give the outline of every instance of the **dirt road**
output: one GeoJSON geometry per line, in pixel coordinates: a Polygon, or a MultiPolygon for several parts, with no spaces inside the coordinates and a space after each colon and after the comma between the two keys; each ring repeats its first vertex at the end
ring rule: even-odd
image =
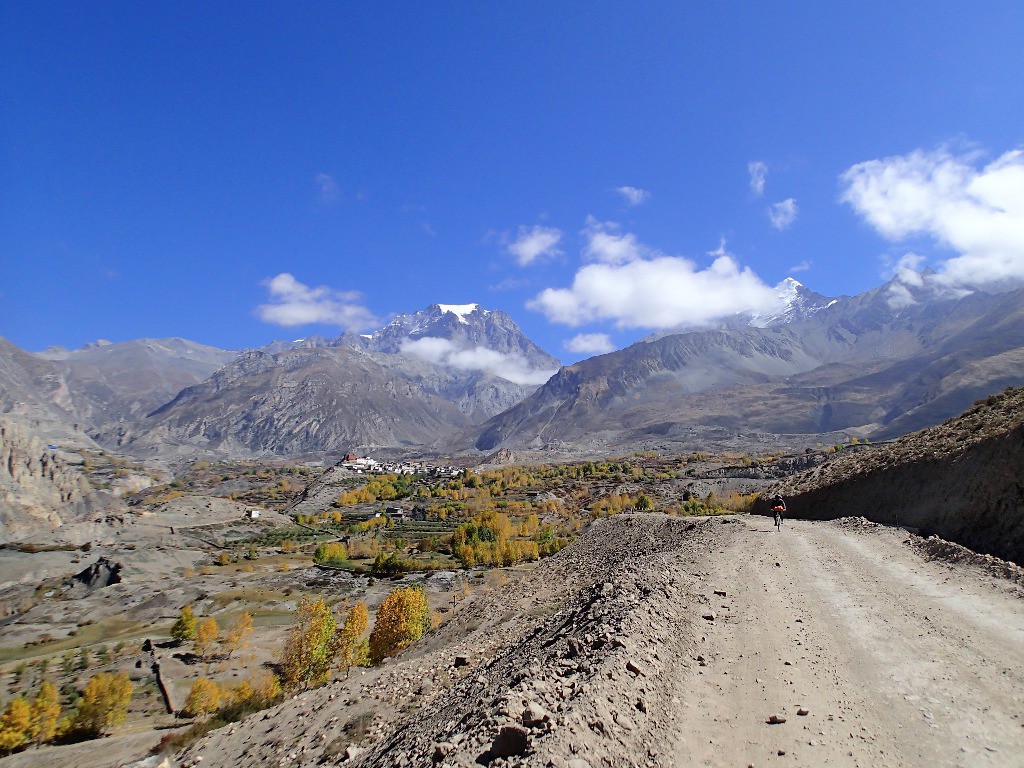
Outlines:
{"type": "Polygon", "coordinates": [[[651,513],[600,520],[567,550],[530,570],[507,573],[508,582],[488,593],[479,592],[447,622],[408,652],[382,667],[287,700],[279,709],[211,734],[179,757],[185,768],[266,766],[413,766],[521,768],[689,768],[693,766],[1024,766],[1024,588],[969,565],[928,560],[905,543],[907,533],[858,521],[788,522],[780,533],[764,518],[677,519],[651,513]]]}
{"type": "Polygon", "coordinates": [[[677,679],[686,727],[679,729],[675,765],[1024,766],[1024,601],[974,570],[926,561],[904,544],[904,532],[877,527],[790,521],[779,534],[766,518],[745,518],[744,527],[723,538],[704,581],[728,593],[715,603],[716,620],[705,622],[701,645],[707,665],[685,668],[677,679]],[[785,724],[765,724],[772,713],[786,717],[785,724]]]}

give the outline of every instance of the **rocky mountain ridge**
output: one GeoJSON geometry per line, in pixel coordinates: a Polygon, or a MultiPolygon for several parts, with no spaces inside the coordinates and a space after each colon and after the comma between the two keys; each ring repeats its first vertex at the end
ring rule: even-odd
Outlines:
{"type": "Polygon", "coordinates": [[[465,372],[424,361],[348,347],[291,349],[273,354],[251,350],[203,382],[186,389],[120,437],[120,447],[139,455],[200,450],[235,456],[371,451],[383,447],[421,447],[510,407],[529,393],[516,383],[479,371],[465,372]]]}
{"type": "Polygon", "coordinates": [[[141,339],[118,343],[98,342],[76,350],[52,348],[36,355],[25,351],[0,338],[0,412],[30,428],[37,434],[65,444],[96,446],[92,441],[106,442],[127,424],[165,403],[185,387],[200,382],[238,354],[181,339],[165,339],[141,339]]]}
{"type": "Polygon", "coordinates": [[[734,318],[717,328],[656,335],[627,348],[558,369],[557,360],[538,348],[505,313],[478,306],[434,304],[418,312],[400,315],[375,333],[327,338],[312,336],[239,354],[172,339],[94,345],[77,351],[51,349],[39,357],[0,342],[0,409],[43,433],[152,456],[207,451],[232,455],[290,455],[385,448],[439,452],[511,449],[569,455],[645,450],[744,449],[744,444],[781,443],[789,447],[856,436],[890,437],[941,421],[995,390],[1024,382],[1024,291],[951,293],[927,275],[901,275],[884,285],[853,297],[826,298],[789,279],[780,284],[780,312],[734,318]]]}
{"type": "Polygon", "coordinates": [[[695,442],[694,428],[715,427],[732,433],[817,434],[846,430],[879,438],[897,435],[950,417],[976,399],[1006,386],[1024,384],[1024,291],[931,296],[897,279],[866,293],[829,302],[801,321],[768,326],[702,330],[665,336],[566,367],[523,402],[486,423],[470,443],[483,452],[501,448],[540,448],[553,441],[631,448],[658,449],[695,442]]]}
{"type": "Polygon", "coordinates": [[[4,382],[2,409],[38,429],[43,423],[54,425],[47,433],[66,445],[74,434],[86,445],[135,450],[146,456],[206,450],[232,455],[297,454],[375,447],[426,446],[455,431],[480,422],[514,405],[557,369],[559,362],[531,342],[506,313],[473,305],[434,305],[415,313],[400,315],[376,333],[363,336],[348,334],[332,339],[314,336],[240,353],[220,350],[179,339],[147,339],[118,343],[101,341],[74,351],[53,347],[35,356],[5,342],[0,349],[0,381],[4,382]]]}
{"type": "Polygon", "coordinates": [[[559,362],[531,342],[506,313],[470,305],[434,305],[413,314],[400,315],[377,333],[360,336],[347,334],[330,341],[315,336],[285,345],[249,351],[200,384],[185,389],[118,437],[118,447],[143,455],[198,450],[234,455],[337,453],[394,448],[425,448],[459,431],[482,422],[518,403],[557,368],[559,362]]]}

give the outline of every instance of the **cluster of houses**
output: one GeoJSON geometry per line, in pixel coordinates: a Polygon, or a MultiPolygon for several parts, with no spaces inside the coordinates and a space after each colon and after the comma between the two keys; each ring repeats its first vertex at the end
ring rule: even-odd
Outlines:
{"type": "Polygon", "coordinates": [[[424,475],[428,477],[441,478],[452,478],[460,476],[465,470],[452,466],[437,466],[424,462],[381,462],[369,457],[359,457],[353,454],[347,454],[337,466],[356,473],[376,474],[424,475]]]}

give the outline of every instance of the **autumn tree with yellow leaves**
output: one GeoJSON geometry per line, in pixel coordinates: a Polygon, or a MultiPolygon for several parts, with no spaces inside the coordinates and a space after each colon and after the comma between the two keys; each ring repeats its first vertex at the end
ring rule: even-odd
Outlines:
{"type": "Polygon", "coordinates": [[[29,739],[38,746],[53,739],[56,734],[58,721],[61,711],[58,689],[48,681],[44,681],[31,705],[30,716],[29,739]]]}
{"type": "Polygon", "coordinates": [[[98,737],[106,730],[124,722],[134,687],[126,673],[116,674],[101,672],[89,680],[78,702],[77,709],[70,721],[70,730],[85,737],[98,737]]]}
{"type": "Polygon", "coordinates": [[[196,717],[213,713],[217,710],[221,700],[221,690],[215,682],[201,676],[194,683],[186,700],[182,713],[189,717],[196,717]]]}
{"type": "Polygon", "coordinates": [[[347,613],[343,625],[338,631],[338,642],[341,665],[347,675],[352,666],[359,664],[367,655],[367,644],[362,638],[368,626],[368,611],[366,605],[360,600],[347,613]]]}
{"type": "Polygon", "coordinates": [[[224,637],[220,641],[221,647],[226,651],[229,658],[233,652],[247,646],[248,642],[247,638],[253,632],[253,617],[247,612],[242,612],[227,630],[224,637]]]}
{"type": "Polygon", "coordinates": [[[217,642],[220,632],[216,619],[211,616],[198,623],[196,628],[193,640],[193,651],[204,659],[217,642]]]}
{"type": "Polygon", "coordinates": [[[323,598],[314,599],[307,595],[300,600],[295,623],[289,633],[282,650],[279,662],[282,674],[282,683],[286,689],[307,688],[323,684],[329,678],[331,666],[338,650],[336,639],[337,623],[331,608],[323,598]]]}
{"type": "Polygon", "coordinates": [[[31,723],[31,706],[21,695],[10,701],[0,717],[0,754],[7,754],[22,746],[28,742],[31,723]]]}
{"type": "Polygon", "coordinates": [[[424,592],[421,588],[410,587],[395,590],[388,595],[378,608],[375,625],[369,639],[369,656],[372,663],[378,664],[388,657],[396,654],[420,638],[431,626],[431,616],[424,592]]]}
{"type": "Polygon", "coordinates": [[[171,629],[171,636],[179,645],[187,640],[193,640],[195,636],[198,621],[190,605],[186,605],[181,610],[180,615],[171,629]]]}

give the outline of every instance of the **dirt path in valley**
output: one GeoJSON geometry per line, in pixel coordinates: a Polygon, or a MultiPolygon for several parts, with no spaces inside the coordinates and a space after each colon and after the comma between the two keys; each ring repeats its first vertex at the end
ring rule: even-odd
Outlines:
{"type": "Polygon", "coordinates": [[[1024,588],[968,565],[927,560],[905,542],[907,533],[861,521],[789,522],[778,533],[766,517],[679,519],[648,513],[600,520],[568,549],[530,569],[505,573],[507,584],[476,592],[447,623],[390,663],[286,700],[281,706],[211,734],[176,757],[183,768],[343,767],[536,768],[689,768],[699,766],[907,766],[1024,767],[1024,588]],[[773,714],[785,723],[766,723],[773,714]]]}
{"type": "Polygon", "coordinates": [[[716,620],[705,622],[700,645],[706,664],[682,669],[677,677],[682,717],[675,750],[674,765],[1024,766],[1024,602],[974,570],[925,561],[903,544],[903,531],[789,520],[779,534],[767,518],[746,518],[744,528],[723,541],[724,550],[713,558],[705,582],[728,593],[715,604],[716,620]],[[771,725],[764,721],[773,713],[787,718],[785,724],[771,725]]]}

